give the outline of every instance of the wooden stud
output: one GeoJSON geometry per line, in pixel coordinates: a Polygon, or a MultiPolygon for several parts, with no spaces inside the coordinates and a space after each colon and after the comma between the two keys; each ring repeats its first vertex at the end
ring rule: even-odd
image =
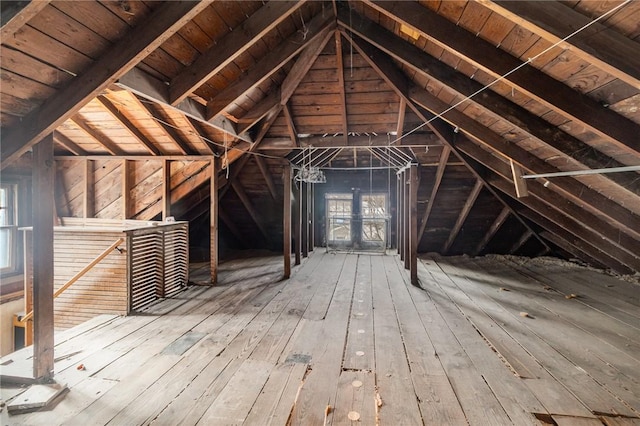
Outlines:
{"type": "Polygon", "coordinates": [[[302,255],[304,258],[308,257],[309,251],[309,196],[308,198],[309,188],[310,184],[302,182],[300,182],[301,190],[300,194],[301,198],[301,233],[302,255]]]}
{"type": "Polygon", "coordinates": [[[93,164],[93,161],[88,159],[83,159],[83,167],[83,189],[84,187],[83,196],[83,218],[92,218],[95,214],[94,210],[95,202],[95,192],[93,164]]]}
{"type": "Polygon", "coordinates": [[[128,219],[131,214],[131,198],[130,194],[131,190],[131,179],[130,175],[129,160],[124,159],[121,163],[121,189],[122,211],[122,216],[124,220],[128,219]]]}
{"type": "Polygon", "coordinates": [[[409,175],[409,242],[409,266],[411,283],[416,286],[419,286],[417,270],[417,254],[419,239],[418,241],[417,216],[417,207],[418,187],[419,185],[417,165],[413,164],[410,168],[409,175]]]}
{"type": "MultiPolygon", "coordinates": [[[[34,290],[33,283],[34,259],[33,244],[33,230],[26,229],[23,233],[24,248],[23,246],[24,256],[24,313],[33,311],[33,294],[34,290]]],[[[33,344],[34,334],[34,330],[33,321],[26,321],[25,326],[25,346],[29,346],[33,344]]]]}
{"type": "Polygon", "coordinates": [[[411,183],[410,185],[411,174],[410,169],[405,169],[402,174],[403,178],[403,201],[404,205],[403,210],[403,221],[404,249],[403,247],[404,255],[404,265],[405,269],[410,269],[410,248],[411,242],[410,238],[411,214],[411,183]]]}
{"type": "Polygon", "coordinates": [[[219,258],[218,241],[218,226],[219,206],[217,184],[217,173],[218,175],[217,165],[218,161],[214,158],[212,158],[209,165],[210,171],[210,236],[210,268],[211,284],[216,284],[218,279],[218,262],[219,258]]]}
{"type": "Polygon", "coordinates": [[[301,182],[299,182],[294,194],[293,217],[293,233],[295,261],[295,265],[299,265],[301,262],[301,252],[302,248],[301,233],[301,223],[302,219],[301,214],[301,206],[302,202],[301,197],[302,193],[301,188],[301,182]]]}
{"type": "Polygon", "coordinates": [[[3,142],[0,169],[19,157],[42,138],[50,133],[67,119],[77,113],[82,107],[137,64],[169,38],[196,15],[209,6],[211,0],[197,2],[167,2],[156,8],[142,23],[131,30],[126,36],[117,42],[86,69],[62,89],[24,117],[22,122],[30,124],[14,126],[3,133],[3,142]]]}
{"type": "Polygon", "coordinates": [[[162,219],[165,220],[171,215],[171,161],[165,159],[162,162],[162,219]]]}
{"type": "Polygon", "coordinates": [[[314,216],[315,204],[314,200],[315,184],[312,183],[308,185],[307,197],[308,213],[307,223],[308,233],[308,252],[312,252],[315,246],[314,237],[314,226],[315,220],[314,216]]]}
{"type": "Polygon", "coordinates": [[[285,164],[283,172],[284,195],[283,198],[283,245],[284,267],[284,278],[286,279],[290,278],[291,272],[291,170],[289,164],[285,164]]]}
{"type": "Polygon", "coordinates": [[[54,271],[53,267],[54,179],[55,166],[53,158],[53,135],[49,134],[33,147],[33,182],[32,186],[33,196],[32,204],[33,212],[33,263],[34,267],[33,276],[34,293],[33,298],[34,312],[34,346],[33,369],[34,378],[43,381],[52,380],[54,368],[54,311],[53,296],[54,290],[53,277],[54,271]]]}

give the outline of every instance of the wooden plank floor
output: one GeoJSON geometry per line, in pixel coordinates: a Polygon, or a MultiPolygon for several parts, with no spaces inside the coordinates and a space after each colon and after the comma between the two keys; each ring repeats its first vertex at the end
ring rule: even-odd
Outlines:
{"type": "MultiPolygon", "coordinates": [[[[56,336],[56,381],[67,384],[71,391],[51,411],[10,416],[2,409],[2,425],[110,424],[117,425],[166,425],[189,424],[214,425],[445,425],[515,425],[538,424],[575,425],[640,425],[640,312],[638,286],[582,268],[517,262],[501,258],[423,258],[418,265],[422,288],[412,287],[396,256],[330,253],[318,249],[285,281],[280,281],[281,258],[249,258],[223,264],[218,287],[195,286],[176,297],[162,301],[140,316],[98,318],[56,336]]],[[[30,361],[28,348],[1,360],[30,361]]],[[[19,391],[4,388],[1,394],[5,400],[19,391]]],[[[199,274],[207,280],[204,267],[191,276],[196,282],[199,274]]]]}

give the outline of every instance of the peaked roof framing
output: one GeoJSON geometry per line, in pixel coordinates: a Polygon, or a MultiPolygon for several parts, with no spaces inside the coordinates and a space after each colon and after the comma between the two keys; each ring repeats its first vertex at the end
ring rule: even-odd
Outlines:
{"type": "MultiPolygon", "coordinates": [[[[257,207],[256,191],[272,202],[279,198],[279,158],[320,167],[403,166],[408,160],[421,163],[420,245],[444,253],[483,253],[497,248],[505,253],[536,255],[549,250],[624,272],[640,270],[640,174],[635,172],[609,173],[527,179],[530,196],[517,199],[511,162],[528,174],[585,171],[640,165],[640,45],[634,19],[640,12],[639,2],[604,2],[596,12],[611,14],[594,22],[595,11],[586,2],[475,0],[455,2],[389,1],[370,0],[233,2],[189,1],[113,3],[88,0],[76,11],[60,1],[13,2],[2,10],[2,105],[0,109],[2,170],[52,132],[58,154],[91,159],[210,159],[225,152],[231,168],[229,179],[220,178],[218,198],[233,190],[220,217],[237,239],[257,230],[267,241],[273,232],[257,207]],[[236,211],[247,215],[242,226],[234,222],[236,211]],[[246,172],[265,185],[250,186],[246,172]]],[[[196,196],[193,214],[200,215],[208,205],[196,196]]],[[[183,188],[185,199],[201,190],[199,183],[183,188]]]]}

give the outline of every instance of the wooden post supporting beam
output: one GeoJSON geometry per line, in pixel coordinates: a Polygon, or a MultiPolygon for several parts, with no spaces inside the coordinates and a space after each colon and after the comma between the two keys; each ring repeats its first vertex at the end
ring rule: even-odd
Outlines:
{"type": "Polygon", "coordinates": [[[171,162],[165,158],[162,163],[162,219],[165,220],[171,215],[171,162]]]}
{"type": "Polygon", "coordinates": [[[405,269],[410,269],[410,244],[411,242],[409,238],[410,228],[410,192],[410,171],[406,168],[402,174],[403,180],[403,205],[404,203],[403,212],[403,218],[404,258],[404,265],[405,269]]]}
{"type": "Polygon", "coordinates": [[[83,182],[84,186],[83,201],[83,212],[84,218],[91,218],[94,216],[95,196],[94,175],[93,170],[93,161],[89,159],[84,159],[84,171],[83,182]]]}
{"type": "Polygon", "coordinates": [[[209,167],[210,169],[210,268],[211,284],[217,284],[218,266],[218,260],[219,256],[218,249],[218,208],[219,204],[218,200],[217,181],[217,162],[215,158],[211,158],[209,167]]]}
{"type": "Polygon", "coordinates": [[[53,278],[54,271],[53,264],[54,182],[53,137],[51,133],[33,147],[33,182],[32,191],[33,237],[33,273],[34,293],[33,297],[34,307],[34,343],[33,370],[34,378],[43,381],[52,380],[54,367],[54,310],[53,295],[54,291],[53,278]]]}
{"type": "Polygon", "coordinates": [[[302,193],[301,188],[302,182],[300,182],[300,185],[297,189],[294,194],[294,206],[293,219],[294,245],[295,261],[295,265],[299,265],[301,262],[301,252],[302,248],[301,235],[301,223],[302,219],[301,214],[301,199],[302,193]]]}
{"type": "Polygon", "coordinates": [[[302,257],[308,257],[309,249],[309,198],[308,196],[310,183],[301,182],[301,229],[302,257]]]}
{"type": "Polygon", "coordinates": [[[123,158],[122,162],[121,169],[122,176],[121,177],[121,188],[122,210],[122,216],[124,220],[128,219],[130,214],[130,208],[131,202],[130,195],[131,185],[130,181],[129,164],[129,160],[123,158]]]}
{"type": "Polygon", "coordinates": [[[308,213],[307,219],[308,245],[308,252],[312,252],[314,249],[314,212],[314,198],[315,184],[312,183],[308,185],[307,197],[308,213]]]}
{"type": "Polygon", "coordinates": [[[402,221],[403,215],[402,211],[403,209],[402,200],[403,194],[402,183],[400,175],[397,175],[396,196],[396,203],[397,207],[396,212],[396,235],[397,253],[401,256],[401,260],[403,255],[402,250],[403,245],[402,240],[402,221]]]}
{"type": "Polygon", "coordinates": [[[418,238],[417,219],[417,207],[418,185],[419,185],[417,165],[413,164],[410,168],[409,173],[409,241],[409,251],[408,255],[409,259],[410,278],[413,285],[418,286],[417,261],[418,238]]]}
{"type": "Polygon", "coordinates": [[[290,166],[286,164],[283,171],[284,194],[283,199],[283,245],[284,267],[284,278],[287,279],[291,276],[291,170],[290,166]]]}

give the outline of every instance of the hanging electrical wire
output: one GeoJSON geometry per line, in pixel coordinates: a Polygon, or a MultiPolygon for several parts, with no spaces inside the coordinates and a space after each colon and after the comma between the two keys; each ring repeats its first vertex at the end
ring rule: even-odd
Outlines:
{"type": "Polygon", "coordinates": [[[432,117],[411,130],[398,137],[390,143],[394,144],[407,136],[417,131],[437,119],[442,118],[445,114],[493,86],[515,72],[531,63],[535,60],[586,29],[611,14],[618,10],[633,0],[625,0],[624,2],[584,25],[532,57],[522,63],[479,89],[473,93],[465,97],[456,103],[450,106],[443,111],[436,114],[432,117]]]}

